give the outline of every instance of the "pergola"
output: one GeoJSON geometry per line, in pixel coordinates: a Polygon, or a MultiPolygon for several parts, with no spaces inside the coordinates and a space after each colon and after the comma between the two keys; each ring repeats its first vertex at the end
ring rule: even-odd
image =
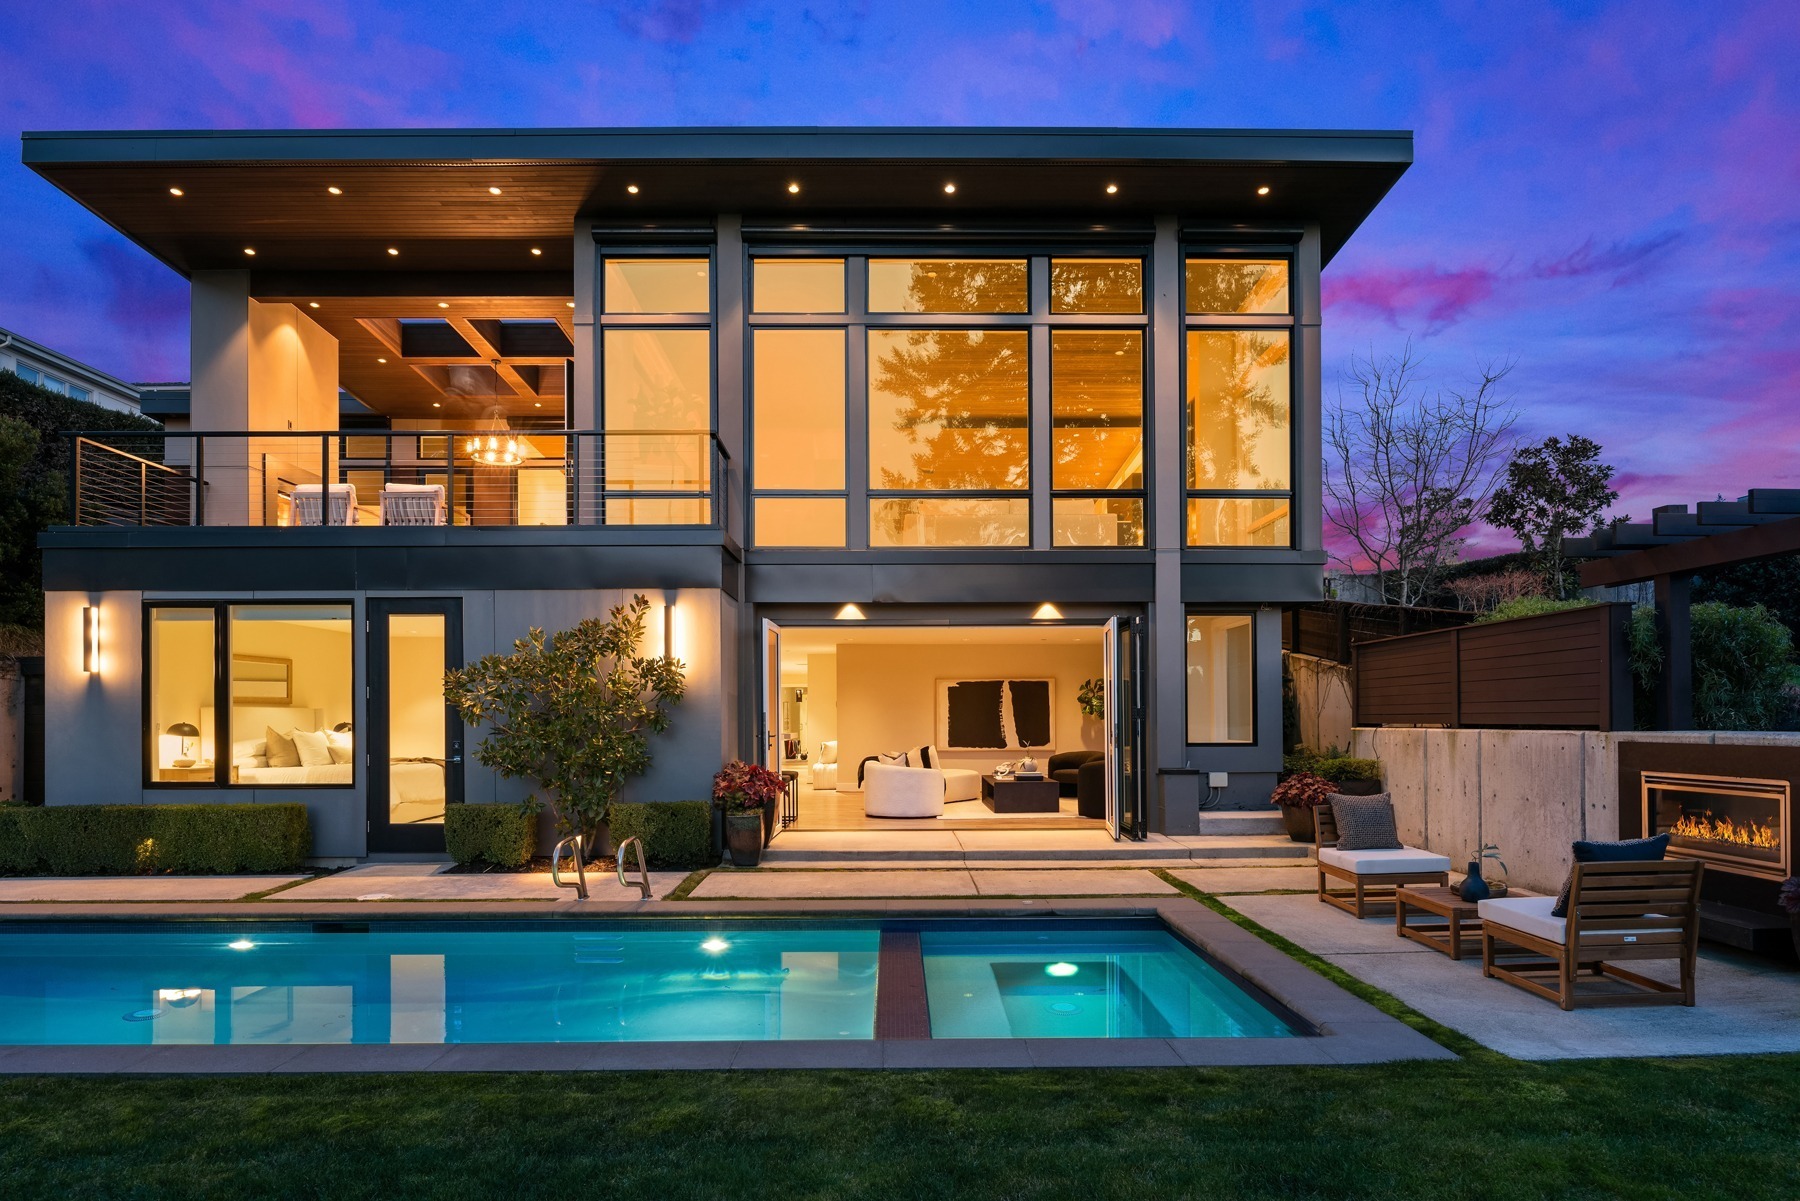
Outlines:
{"type": "Polygon", "coordinates": [[[1580,581],[1586,588],[1654,581],[1657,630],[1665,664],[1657,694],[1658,728],[1683,730],[1693,726],[1690,591],[1692,576],[1706,570],[1762,559],[1800,553],[1800,489],[1753,489],[1737,501],[1702,501],[1693,506],[1671,505],[1655,508],[1651,522],[1623,524],[1588,537],[1564,539],[1564,553],[1571,558],[1588,559],[1580,568],[1580,581]]]}

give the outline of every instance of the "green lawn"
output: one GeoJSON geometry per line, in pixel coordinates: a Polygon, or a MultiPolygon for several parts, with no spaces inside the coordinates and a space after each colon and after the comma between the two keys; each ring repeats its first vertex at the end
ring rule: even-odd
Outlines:
{"type": "Polygon", "coordinates": [[[1347,1068],[1012,1072],[686,1074],[0,1080],[0,1198],[454,1198],[596,1196],[638,1199],[763,1197],[1188,1198],[1793,1198],[1800,1195],[1800,1055],[1533,1065],[1502,1060],[1347,1068]]]}

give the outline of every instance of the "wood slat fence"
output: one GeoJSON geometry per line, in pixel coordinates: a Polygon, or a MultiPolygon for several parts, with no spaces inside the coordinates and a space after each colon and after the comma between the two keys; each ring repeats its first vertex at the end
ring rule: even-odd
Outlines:
{"type": "Polygon", "coordinates": [[[1421,725],[1454,727],[1619,730],[1632,728],[1632,685],[1626,648],[1631,605],[1615,603],[1526,618],[1397,637],[1355,645],[1355,725],[1421,725]]]}

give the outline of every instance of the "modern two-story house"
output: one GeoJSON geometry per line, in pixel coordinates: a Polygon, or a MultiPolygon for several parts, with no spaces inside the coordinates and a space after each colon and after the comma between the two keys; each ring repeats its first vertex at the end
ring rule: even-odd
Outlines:
{"type": "Polygon", "coordinates": [[[1195,830],[1201,808],[1266,805],[1281,757],[1280,608],[1322,595],[1320,272],[1411,162],[1408,133],[1076,129],[646,129],[25,134],[24,162],[192,284],[192,378],[184,419],[162,436],[77,438],[69,526],[45,534],[47,788],[51,803],[297,800],[308,803],[321,860],[440,848],[444,806],[522,796],[473,760],[476,740],[443,704],[443,670],[645,594],[655,605],[649,640],[688,665],[689,692],[633,800],[698,799],[723,760],[753,757],[795,774],[804,826],[863,817],[862,761],[897,752],[948,774],[936,822],[978,812],[981,775],[1026,757],[1092,764],[1053,809],[982,817],[1102,826],[1121,838],[1195,830]]]}

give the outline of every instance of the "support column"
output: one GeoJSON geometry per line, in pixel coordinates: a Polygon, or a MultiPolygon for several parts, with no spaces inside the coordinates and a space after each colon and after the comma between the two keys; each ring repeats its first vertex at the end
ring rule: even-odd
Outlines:
{"type": "Polygon", "coordinates": [[[1183,397],[1180,374],[1182,341],[1183,269],[1177,218],[1157,218],[1150,265],[1150,379],[1146,431],[1150,517],[1147,541],[1154,551],[1154,600],[1148,616],[1147,697],[1150,710],[1146,724],[1148,778],[1145,782],[1150,830],[1163,833],[1190,833],[1198,830],[1198,779],[1187,773],[1185,713],[1186,642],[1182,586],[1182,551],[1185,539],[1185,463],[1183,397]]]}
{"type": "Polygon", "coordinates": [[[746,543],[747,494],[742,483],[747,477],[745,428],[748,403],[744,368],[746,340],[744,258],[740,216],[722,213],[717,220],[715,288],[716,402],[716,427],[722,446],[731,457],[718,484],[718,494],[726,508],[726,531],[740,547],[746,543]]]}
{"type": "Polygon", "coordinates": [[[1656,628],[1663,661],[1657,689],[1657,726],[1666,730],[1688,730],[1694,728],[1692,672],[1690,598],[1690,576],[1684,575],[1658,575],[1654,582],[1656,628]]]}

